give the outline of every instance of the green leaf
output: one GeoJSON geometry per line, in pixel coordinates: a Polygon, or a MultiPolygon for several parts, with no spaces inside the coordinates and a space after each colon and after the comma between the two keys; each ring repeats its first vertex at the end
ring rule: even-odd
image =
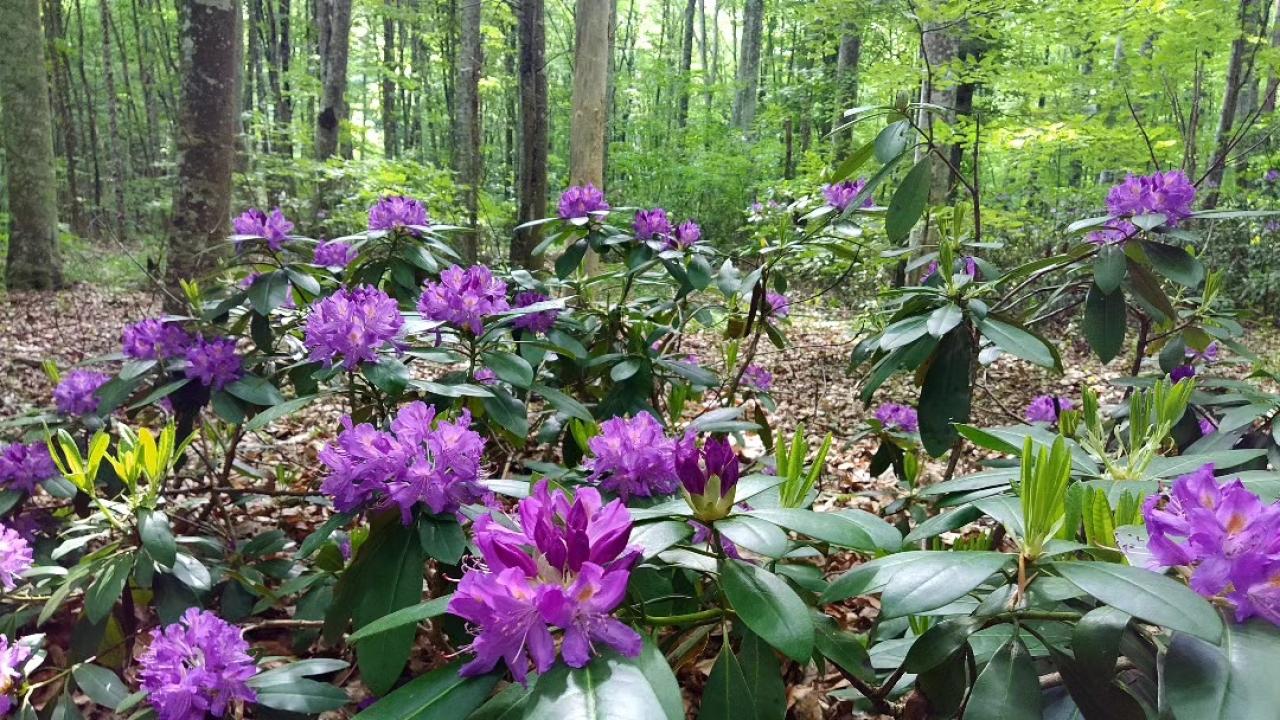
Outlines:
{"type": "Polygon", "coordinates": [[[874,140],[874,156],[881,163],[887,163],[900,155],[905,151],[908,140],[913,132],[910,123],[904,119],[890,124],[883,128],[874,140]]]}
{"type": "Polygon", "coordinates": [[[535,384],[532,388],[534,392],[542,397],[557,410],[567,416],[590,422],[594,420],[588,409],[575,399],[558,390],[542,385],[535,384]]]}
{"type": "Polygon", "coordinates": [[[1011,556],[996,552],[966,551],[942,552],[924,552],[907,564],[896,568],[889,576],[881,598],[882,617],[889,618],[920,614],[942,607],[966,595],[1011,561],[1011,556]]]}
{"type": "Polygon", "coordinates": [[[1060,369],[1058,361],[1051,348],[1042,340],[1024,329],[989,316],[976,322],[982,334],[1003,350],[1019,358],[1040,366],[1052,369],[1060,369]]]}
{"type": "Polygon", "coordinates": [[[398,610],[382,617],[362,627],[347,638],[349,644],[357,644],[370,637],[418,623],[442,615],[447,611],[447,607],[453,596],[448,595],[398,610]]]}
{"type": "Polygon", "coordinates": [[[335,513],[302,542],[294,558],[301,560],[309,557],[322,546],[337,528],[343,526],[351,520],[352,516],[346,513],[335,513]]]}
{"type": "Polygon", "coordinates": [[[1223,635],[1223,621],[1213,606],[1186,586],[1166,576],[1140,568],[1101,562],[1055,562],[1051,567],[1067,580],[1104,603],[1149,622],[1215,642],[1223,635]]]}
{"type": "Polygon", "coordinates": [[[272,406],[254,415],[244,426],[245,430],[250,432],[262,429],[272,422],[280,418],[291,414],[317,399],[320,395],[307,395],[302,397],[295,398],[272,406]]]}
{"type": "Polygon", "coordinates": [[[239,380],[225,387],[226,392],[242,400],[259,406],[268,407],[285,402],[284,398],[276,387],[266,379],[252,374],[247,374],[239,380]]]}
{"type": "Polygon", "coordinates": [[[482,399],[482,403],[489,418],[498,426],[510,433],[519,442],[523,442],[529,431],[529,426],[526,407],[521,401],[512,395],[504,387],[496,386],[492,388],[492,395],[482,399]]]}
{"type": "Polygon", "coordinates": [[[888,207],[885,220],[885,229],[890,243],[896,244],[906,239],[923,214],[928,202],[932,173],[931,169],[932,159],[931,155],[925,155],[909,172],[895,192],[888,207]]]}
{"type": "Polygon", "coordinates": [[[383,357],[376,363],[362,363],[361,368],[361,373],[374,387],[392,397],[397,397],[402,394],[408,385],[411,377],[407,366],[397,358],[383,357]]]}
{"type": "MultiPolygon", "coordinates": [[[[398,610],[420,602],[422,595],[424,556],[418,534],[413,528],[401,525],[398,512],[383,517],[360,549],[357,560],[362,566],[357,576],[359,594],[353,609],[353,622],[358,630],[398,610]]],[[[416,632],[415,625],[406,625],[396,629],[380,633],[374,638],[361,644],[358,649],[357,658],[363,680],[376,695],[386,694],[397,680],[409,657],[416,632]]]]}
{"type": "Polygon", "coordinates": [[[212,586],[212,579],[208,569],[198,560],[190,555],[180,552],[176,556],[172,570],[175,577],[189,588],[198,592],[209,590],[212,586]]]}
{"type": "Polygon", "coordinates": [[[1042,720],[1042,700],[1039,679],[1026,647],[1016,634],[999,649],[976,679],[964,715],[965,720],[1042,720]]]}
{"type": "Polygon", "coordinates": [[[326,658],[312,658],[291,663],[265,671],[259,673],[246,682],[250,687],[257,688],[289,683],[300,678],[329,674],[343,670],[351,666],[345,660],[326,658]]]}
{"type": "Polygon", "coordinates": [[[343,690],[330,684],[304,678],[297,678],[288,682],[261,687],[256,690],[258,705],[288,712],[315,714],[336,710],[351,702],[343,690]]]}
{"type": "Polygon", "coordinates": [[[249,299],[254,309],[260,314],[266,316],[273,310],[285,303],[290,289],[289,280],[287,274],[281,271],[276,271],[257,277],[248,291],[249,299]]]}
{"type": "Polygon", "coordinates": [[[97,572],[95,580],[85,593],[84,604],[85,614],[93,624],[101,623],[110,613],[125,588],[134,564],[134,557],[130,552],[117,556],[104,563],[97,572]]]}
{"type": "Polygon", "coordinates": [[[935,310],[928,316],[927,329],[930,335],[940,338],[953,329],[963,320],[963,312],[956,304],[950,303],[935,310]]]}
{"type": "Polygon", "coordinates": [[[1162,692],[1170,710],[1181,720],[1271,720],[1280,706],[1280,685],[1269,672],[1280,653],[1280,633],[1275,626],[1259,619],[1243,624],[1228,624],[1221,643],[1216,645],[1184,633],[1175,633],[1163,663],[1162,692]]]}
{"type": "Polygon", "coordinates": [[[416,678],[393,692],[356,716],[356,720],[460,720],[482,704],[498,681],[499,675],[495,673],[469,678],[460,677],[458,673],[462,663],[455,662],[416,678]]]}
{"type": "Polygon", "coordinates": [[[779,558],[786,552],[788,541],[786,534],[776,525],[748,515],[735,515],[715,523],[715,529],[739,546],[768,557],[779,558]]]}
{"type": "Polygon", "coordinates": [[[1205,275],[1205,268],[1200,262],[1181,247],[1155,241],[1143,240],[1140,245],[1156,271],[1175,282],[1189,288],[1196,288],[1203,282],[1205,275]]]}
{"type": "Polygon", "coordinates": [[[929,332],[929,316],[923,315],[915,315],[893,323],[880,336],[880,349],[884,351],[891,351],[907,345],[922,337],[929,332]]]}
{"type": "Polygon", "coordinates": [[[1086,340],[1105,365],[1118,355],[1123,345],[1127,326],[1126,307],[1123,291],[1117,290],[1105,294],[1096,283],[1090,287],[1087,295],[1083,320],[1083,329],[1086,340]]]}
{"type": "Polygon", "coordinates": [[[858,510],[847,510],[839,512],[817,512],[800,509],[763,508],[750,511],[750,515],[821,541],[866,552],[881,550],[895,552],[901,546],[901,535],[895,528],[877,516],[858,510]]]}
{"type": "Polygon", "coordinates": [[[761,567],[739,560],[727,559],[720,563],[721,582],[726,596],[744,624],[778,650],[798,662],[806,662],[812,653],[814,641],[814,627],[807,608],[800,598],[784,580],[761,567]]]}
{"type": "Polygon", "coordinates": [[[500,351],[489,351],[481,354],[481,360],[484,365],[492,370],[498,378],[516,387],[523,388],[529,388],[532,384],[534,377],[534,370],[528,361],[516,354],[500,351]]]}
{"type": "Polygon", "coordinates": [[[965,616],[944,621],[932,626],[913,642],[903,661],[903,666],[907,672],[919,674],[930,670],[948,659],[967,643],[969,637],[983,626],[987,618],[965,616]]]}
{"type": "Polygon", "coordinates": [[[1147,268],[1129,258],[1125,258],[1128,271],[1128,287],[1145,308],[1156,320],[1161,322],[1176,318],[1178,313],[1156,279],[1147,268]]]}
{"type": "Polygon", "coordinates": [[[162,512],[140,507],[137,513],[139,535],[144,547],[152,558],[163,567],[171,568],[176,561],[177,547],[167,516],[162,512]]]}
{"type": "Polygon", "coordinates": [[[837,167],[827,182],[837,183],[849,177],[868,161],[873,154],[876,144],[874,140],[862,145],[837,166],[837,167]]]}
{"type": "Polygon", "coordinates": [[[829,616],[822,614],[816,621],[815,646],[818,652],[828,660],[835,663],[848,672],[867,681],[874,679],[874,670],[871,666],[870,659],[863,641],[858,635],[842,630],[829,616]]]}
{"type": "Polygon", "coordinates": [[[787,696],[779,661],[773,649],[761,638],[753,633],[744,630],[738,656],[739,663],[749,691],[757,720],[782,720],[787,710],[787,696]]]}
{"type": "Polygon", "coordinates": [[[684,720],[685,716],[679,688],[667,662],[652,644],[647,643],[639,658],[631,660],[612,654],[596,658],[584,668],[574,669],[561,664],[539,677],[526,705],[522,720],[684,720]]]}
{"type": "Polygon", "coordinates": [[[748,684],[739,662],[733,653],[730,645],[726,643],[721,650],[703,689],[701,704],[698,720],[737,720],[746,716],[755,718],[756,712],[752,696],[752,689],[748,684]]]}
{"type": "Polygon", "coordinates": [[[969,418],[972,388],[970,382],[972,347],[966,326],[961,326],[946,335],[939,344],[932,363],[925,377],[918,404],[920,422],[919,430],[923,446],[930,455],[937,457],[949,449],[958,436],[954,423],[966,423],[969,418]]]}
{"type": "Polygon", "coordinates": [[[1095,284],[1103,293],[1108,294],[1115,292],[1120,286],[1123,281],[1126,270],[1125,256],[1122,250],[1114,245],[1102,245],[1099,250],[1093,266],[1095,284]]]}
{"type": "Polygon", "coordinates": [[[656,522],[640,524],[635,526],[630,535],[629,545],[642,548],[644,560],[650,558],[682,541],[691,534],[692,530],[687,522],[676,520],[667,520],[656,522]]]}
{"type": "Polygon", "coordinates": [[[466,539],[461,527],[454,518],[446,516],[431,516],[420,519],[418,527],[420,539],[423,550],[429,556],[450,565],[456,565],[466,548],[466,539]]]}
{"type": "Polygon", "coordinates": [[[96,704],[114,711],[125,699],[129,695],[127,687],[113,671],[97,665],[87,664],[81,664],[74,667],[72,674],[78,687],[96,704]]]}

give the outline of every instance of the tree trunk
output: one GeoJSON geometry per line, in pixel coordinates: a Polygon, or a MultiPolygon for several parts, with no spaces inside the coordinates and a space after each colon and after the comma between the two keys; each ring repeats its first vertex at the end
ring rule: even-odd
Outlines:
{"type": "Polygon", "coordinates": [[[315,150],[317,159],[324,160],[337,153],[341,124],[347,117],[346,91],[350,33],[352,20],[351,11],[351,0],[315,0],[318,32],[318,43],[321,65],[322,96],[316,124],[315,150]]]}
{"type": "Polygon", "coordinates": [[[847,153],[853,133],[852,127],[838,132],[834,131],[846,122],[844,111],[858,105],[858,77],[861,47],[861,35],[859,27],[851,22],[841,37],[838,49],[835,75],[836,93],[836,107],[832,125],[834,148],[837,161],[847,153]]]}
{"type": "Polygon", "coordinates": [[[463,198],[470,229],[463,237],[463,256],[468,262],[474,263],[478,254],[478,200],[482,169],[479,85],[483,61],[481,39],[481,0],[459,0],[458,5],[460,34],[456,68],[454,129],[454,168],[463,187],[463,198]]]}
{"type": "Polygon", "coordinates": [[[757,104],[763,29],[764,0],[745,0],[743,15],[743,27],[739,57],[737,80],[737,88],[732,113],[732,125],[749,136],[754,121],[757,104]]]}
{"type": "Polygon", "coordinates": [[[180,0],[181,95],[177,137],[178,164],[168,244],[166,275],[166,308],[171,311],[184,311],[180,281],[201,276],[213,267],[229,230],[231,186],[240,108],[241,36],[240,3],[236,0],[180,0]]]}
{"type": "Polygon", "coordinates": [[[687,0],[684,16],[683,37],[679,82],[680,86],[677,114],[677,126],[681,129],[685,128],[688,118],[692,63],[695,15],[697,8],[698,0],[687,0]]]}
{"type": "Polygon", "coordinates": [[[1214,152],[1205,180],[1207,191],[1203,205],[1204,209],[1216,208],[1220,195],[1220,186],[1224,176],[1228,155],[1232,148],[1236,117],[1241,89],[1247,79],[1246,64],[1251,64],[1253,39],[1257,31],[1256,24],[1258,0],[1240,0],[1238,15],[1240,30],[1233,42],[1228,68],[1222,105],[1214,143],[1214,152]]]}
{"type": "Polygon", "coordinates": [[[7,49],[5,61],[0,63],[0,118],[6,156],[6,173],[9,207],[9,237],[6,264],[6,282],[9,290],[46,290],[61,287],[62,279],[57,243],[57,198],[51,113],[43,45],[31,41],[41,37],[39,0],[4,0],[0,5],[0,46],[7,49]]]}
{"type": "Polygon", "coordinates": [[[62,137],[62,151],[66,166],[67,185],[66,206],[69,211],[72,230],[78,237],[87,237],[89,232],[79,188],[77,127],[71,101],[71,78],[67,54],[61,47],[66,41],[65,28],[62,22],[62,0],[49,0],[45,16],[49,59],[50,59],[53,106],[56,110],[62,137]]]}
{"type": "Polygon", "coordinates": [[[381,82],[384,156],[388,158],[395,158],[398,153],[398,120],[396,107],[397,87],[394,76],[398,71],[396,60],[396,24],[391,12],[397,9],[396,0],[384,0],[383,35],[383,74],[381,82]]]}
{"type": "Polygon", "coordinates": [[[124,157],[127,148],[120,138],[117,102],[115,91],[110,35],[111,24],[110,3],[99,1],[102,41],[102,53],[104,84],[108,116],[108,128],[107,151],[110,163],[115,206],[114,222],[111,228],[122,242],[127,238],[125,220],[126,214],[124,157]]]}
{"type": "MultiPolygon", "coordinates": [[[[520,0],[518,7],[518,59],[520,114],[520,153],[518,167],[518,224],[545,217],[547,213],[548,97],[545,50],[544,0],[520,0]]],[[[511,265],[535,269],[542,265],[542,258],[533,256],[532,252],[541,240],[541,227],[532,227],[517,232],[511,247],[511,265]]]]}
{"type": "Polygon", "coordinates": [[[84,31],[85,25],[81,0],[75,0],[77,27],[77,67],[88,115],[89,147],[88,151],[92,162],[93,178],[93,193],[95,220],[96,226],[97,216],[101,211],[102,195],[99,144],[96,104],[92,87],[89,82],[87,76],[84,50],[86,46],[84,31]]]}
{"type": "MultiPolygon", "coordinates": [[[[1262,109],[1264,113],[1269,114],[1274,113],[1276,106],[1276,98],[1277,92],[1280,88],[1280,77],[1273,64],[1268,73],[1268,77],[1262,99],[1262,109]]],[[[1272,13],[1272,30],[1270,42],[1273,51],[1280,48],[1280,0],[1276,0],[1272,13]]]]}
{"type": "Polygon", "coordinates": [[[572,92],[572,109],[570,135],[570,183],[574,185],[592,184],[598,187],[603,186],[605,136],[610,4],[609,0],[577,0],[576,5],[574,70],[572,92]]]}

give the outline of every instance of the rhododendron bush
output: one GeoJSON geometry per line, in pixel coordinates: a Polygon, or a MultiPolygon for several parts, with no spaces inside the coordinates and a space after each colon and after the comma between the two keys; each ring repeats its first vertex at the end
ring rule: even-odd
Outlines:
{"type": "MultiPolygon", "coordinates": [[[[1217,276],[1197,260],[1198,227],[1244,212],[1196,212],[1194,182],[1178,170],[1128,176],[1105,197],[1106,214],[1065,227],[1061,252],[1012,268],[983,236],[977,194],[946,207],[927,207],[935,148],[923,137],[864,146],[807,196],[744,212],[744,242],[724,243],[662,208],[614,208],[595,186],[567,188],[553,217],[538,222],[547,271],[510,270],[463,262],[446,227],[414,198],[385,196],[369,209],[367,230],[322,242],[299,235],[281,210],[248,210],[235,219],[228,264],[215,276],[185,285],[188,311],[122,327],[120,352],[73,368],[47,367],[56,384],[46,412],[12,420],[0,460],[0,713],[66,719],[91,704],[114,716],[188,720],[207,717],[512,718],[785,718],[791,684],[813,686],[841,711],[946,718],[1248,718],[1274,716],[1276,690],[1254,660],[1280,656],[1280,484],[1272,370],[1260,361],[1250,381],[1215,376],[1226,355],[1253,361],[1217,276]],[[821,292],[791,287],[788,264],[801,253],[900,270],[906,280],[864,316],[850,362],[869,420],[825,435],[770,424],[776,378],[760,359],[765,342],[784,349],[797,314],[821,292]],[[1061,373],[1061,353],[1044,327],[1067,317],[1104,363],[1125,355],[1124,402],[1109,405],[1089,386],[1076,397],[1045,392],[997,428],[971,423],[985,367],[1001,356],[1061,373]],[[321,423],[322,407],[339,408],[315,459],[319,482],[280,492],[285,471],[241,456],[241,442],[297,415],[321,423]],[[899,498],[878,516],[824,493],[829,449],[862,438],[875,444],[872,474],[894,473],[899,498]],[[319,523],[246,531],[225,509],[255,493],[315,507],[319,523]],[[290,657],[258,643],[261,631],[288,628],[290,657]],[[893,375],[906,375],[915,396],[890,399],[878,392],[893,375]],[[849,603],[872,595],[876,614],[850,626],[849,603]],[[983,468],[961,475],[959,453],[982,448],[983,468]],[[715,336],[714,358],[690,353],[692,335],[715,336]],[[698,663],[711,669],[701,687],[680,687],[698,663]]],[[[881,107],[895,138],[920,108],[881,107]]]]}

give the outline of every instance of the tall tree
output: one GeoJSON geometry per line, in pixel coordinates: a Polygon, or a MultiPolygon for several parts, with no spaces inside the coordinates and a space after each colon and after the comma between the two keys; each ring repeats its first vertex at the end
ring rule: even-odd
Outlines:
{"type": "Polygon", "coordinates": [[[570,182],[575,185],[592,184],[598,187],[603,187],[606,120],[607,84],[611,6],[610,0],[577,0],[575,16],[575,45],[570,138],[570,182]]]}
{"type": "Polygon", "coordinates": [[[470,228],[464,238],[464,257],[473,263],[478,255],[478,202],[483,160],[481,153],[481,121],[479,85],[483,62],[481,40],[481,0],[459,0],[458,7],[460,29],[455,88],[454,143],[454,166],[463,187],[464,202],[470,228]]]}
{"type": "Polygon", "coordinates": [[[1212,159],[1205,178],[1208,190],[1204,203],[1205,208],[1210,209],[1217,206],[1220,190],[1227,163],[1227,157],[1238,139],[1235,132],[1241,90],[1251,74],[1258,26],[1260,0],[1240,0],[1237,15],[1239,31],[1234,38],[1226,76],[1223,100],[1216,132],[1212,159]]]}
{"type": "Polygon", "coordinates": [[[240,112],[241,38],[240,3],[236,0],[180,0],[181,93],[177,131],[178,162],[166,265],[167,309],[183,311],[178,281],[201,276],[217,262],[217,251],[229,231],[231,185],[240,112]]]}
{"type": "Polygon", "coordinates": [[[853,134],[852,128],[837,132],[835,130],[845,123],[844,111],[856,105],[858,100],[858,77],[862,39],[860,29],[856,23],[848,22],[839,40],[835,73],[836,97],[836,106],[832,129],[837,159],[846,152],[853,134]]]}
{"type": "Polygon", "coordinates": [[[384,155],[388,158],[396,158],[398,151],[398,120],[396,107],[397,91],[395,75],[398,71],[398,65],[396,51],[396,18],[394,14],[397,8],[397,0],[384,0],[383,33],[383,62],[381,84],[381,108],[383,124],[384,155]]]}
{"type": "Polygon", "coordinates": [[[124,166],[128,145],[121,140],[118,116],[118,105],[115,87],[110,35],[112,20],[109,2],[99,1],[101,29],[103,73],[108,119],[107,151],[110,163],[115,205],[114,221],[111,228],[122,241],[126,236],[125,170],[124,166]]]}
{"type": "Polygon", "coordinates": [[[346,92],[350,34],[352,20],[351,0],[314,0],[317,18],[318,46],[321,63],[321,100],[316,125],[315,152],[317,159],[324,160],[337,153],[341,123],[347,118],[346,92]]]}
{"type": "Polygon", "coordinates": [[[737,86],[732,112],[732,125],[745,133],[749,133],[755,118],[758,94],[761,56],[761,47],[763,36],[764,0],[745,0],[743,11],[743,27],[738,65],[737,86]]]}
{"type": "Polygon", "coordinates": [[[51,81],[53,104],[58,120],[55,124],[62,132],[62,154],[65,161],[67,182],[66,206],[69,211],[72,231],[79,237],[87,237],[89,230],[84,211],[79,182],[77,126],[71,99],[71,79],[66,42],[65,27],[62,20],[62,0],[47,0],[45,15],[45,27],[49,65],[52,71],[51,81]]]}
{"type": "MultiPolygon", "coordinates": [[[[545,39],[544,0],[518,0],[518,59],[520,116],[519,156],[517,189],[518,201],[517,224],[547,216],[548,107],[545,39]]],[[[535,258],[532,253],[541,240],[541,228],[536,226],[517,231],[511,247],[511,263],[533,269],[541,265],[541,258],[535,258]]]]}
{"type": "Polygon", "coordinates": [[[6,284],[10,290],[54,289],[63,285],[57,243],[57,197],[53,147],[52,122],[43,45],[31,40],[41,37],[39,0],[4,0],[0,5],[0,47],[6,48],[6,58],[0,65],[0,130],[3,134],[9,207],[9,238],[6,262],[6,284]]]}
{"type": "Polygon", "coordinates": [[[680,88],[677,111],[677,126],[682,129],[686,126],[689,108],[694,32],[694,23],[698,0],[687,0],[684,16],[683,35],[679,83],[680,88]]]}

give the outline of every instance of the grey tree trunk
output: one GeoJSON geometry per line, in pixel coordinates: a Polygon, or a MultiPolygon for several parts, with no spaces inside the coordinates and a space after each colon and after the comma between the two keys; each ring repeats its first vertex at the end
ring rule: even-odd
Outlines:
{"type": "MultiPolygon", "coordinates": [[[[545,50],[544,0],[520,0],[518,7],[518,57],[520,116],[520,151],[518,167],[518,224],[545,217],[547,213],[548,97],[545,50]]],[[[531,254],[541,240],[540,226],[517,231],[511,247],[512,265],[535,269],[541,266],[542,259],[531,254]]]]}
{"type": "Polygon", "coordinates": [[[118,106],[115,88],[110,36],[112,21],[109,2],[99,2],[102,40],[102,54],[104,85],[108,117],[108,131],[107,146],[115,206],[114,221],[111,228],[122,242],[127,236],[126,224],[125,171],[124,164],[127,144],[122,142],[119,130],[118,106]]]}
{"type": "Polygon", "coordinates": [[[76,120],[71,99],[71,77],[67,53],[60,48],[66,43],[65,27],[62,21],[62,0],[51,0],[46,5],[45,28],[48,39],[48,54],[53,74],[50,79],[53,89],[52,95],[58,118],[57,124],[62,134],[62,152],[66,165],[67,183],[66,206],[69,211],[72,230],[79,237],[88,237],[89,229],[83,208],[78,171],[78,137],[76,120]]]}
{"type": "Polygon", "coordinates": [[[348,116],[346,99],[348,59],[351,22],[351,0],[315,0],[317,19],[318,43],[321,65],[322,97],[316,124],[315,152],[317,159],[324,160],[337,153],[341,124],[348,116]]]}
{"type": "Polygon", "coordinates": [[[694,30],[695,15],[697,8],[698,0],[687,0],[684,16],[683,37],[679,82],[680,91],[678,97],[677,120],[677,126],[682,129],[686,126],[688,117],[690,94],[694,30]]]}
{"type": "Polygon", "coordinates": [[[575,50],[570,137],[570,183],[576,185],[591,183],[598,187],[603,186],[609,34],[610,0],[576,0],[575,50]]]}
{"type": "Polygon", "coordinates": [[[1226,168],[1227,156],[1231,149],[1241,89],[1248,78],[1246,64],[1251,62],[1253,39],[1256,35],[1257,7],[1259,0],[1240,0],[1238,15],[1240,30],[1233,42],[1225,84],[1224,96],[1215,137],[1214,151],[1205,180],[1207,188],[1203,208],[1210,209],[1216,207],[1220,196],[1220,187],[1226,168]]]}
{"type": "Polygon", "coordinates": [[[167,289],[166,308],[172,311],[183,311],[180,280],[200,277],[215,265],[229,230],[231,187],[240,109],[240,80],[242,65],[240,3],[236,0],[180,0],[181,93],[177,131],[178,160],[165,277],[167,289]]]}
{"type": "MultiPolygon", "coordinates": [[[[1280,76],[1273,65],[1269,72],[1262,98],[1262,112],[1269,114],[1274,112],[1276,107],[1276,98],[1277,92],[1280,87],[1280,76]]],[[[1273,50],[1280,48],[1280,0],[1276,0],[1272,13],[1272,29],[1270,43],[1273,50]]]]}
{"type": "Polygon", "coordinates": [[[836,106],[832,126],[834,147],[837,160],[847,152],[854,129],[849,128],[837,133],[834,130],[845,123],[844,111],[858,104],[858,77],[861,47],[861,31],[855,23],[850,23],[840,40],[838,48],[835,77],[836,91],[836,106]]]}
{"type": "Polygon", "coordinates": [[[57,243],[57,201],[51,113],[43,45],[32,41],[41,37],[39,0],[4,0],[0,5],[0,46],[7,49],[5,61],[0,64],[0,124],[6,155],[6,173],[10,215],[8,248],[6,262],[6,283],[9,290],[46,290],[61,287],[62,279],[57,243]]]}
{"type": "Polygon", "coordinates": [[[454,143],[454,168],[463,187],[463,198],[470,228],[463,238],[463,256],[469,262],[474,263],[478,254],[478,200],[482,169],[479,85],[483,61],[481,38],[481,0],[459,0],[457,7],[460,28],[455,88],[454,143]]]}
{"type": "Polygon", "coordinates": [[[745,133],[749,133],[755,118],[760,70],[761,48],[763,33],[764,0],[745,0],[743,11],[743,28],[741,38],[741,50],[738,57],[737,89],[732,110],[732,125],[745,133]]]}
{"type": "Polygon", "coordinates": [[[386,158],[396,158],[398,151],[398,121],[396,107],[397,91],[394,73],[398,70],[395,41],[396,37],[395,21],[390,11],[396,9],[396,0],[385,0],[384,4],[386,9],[383,20],[383,76],[381,81],[384,154],[386,158]]]}

